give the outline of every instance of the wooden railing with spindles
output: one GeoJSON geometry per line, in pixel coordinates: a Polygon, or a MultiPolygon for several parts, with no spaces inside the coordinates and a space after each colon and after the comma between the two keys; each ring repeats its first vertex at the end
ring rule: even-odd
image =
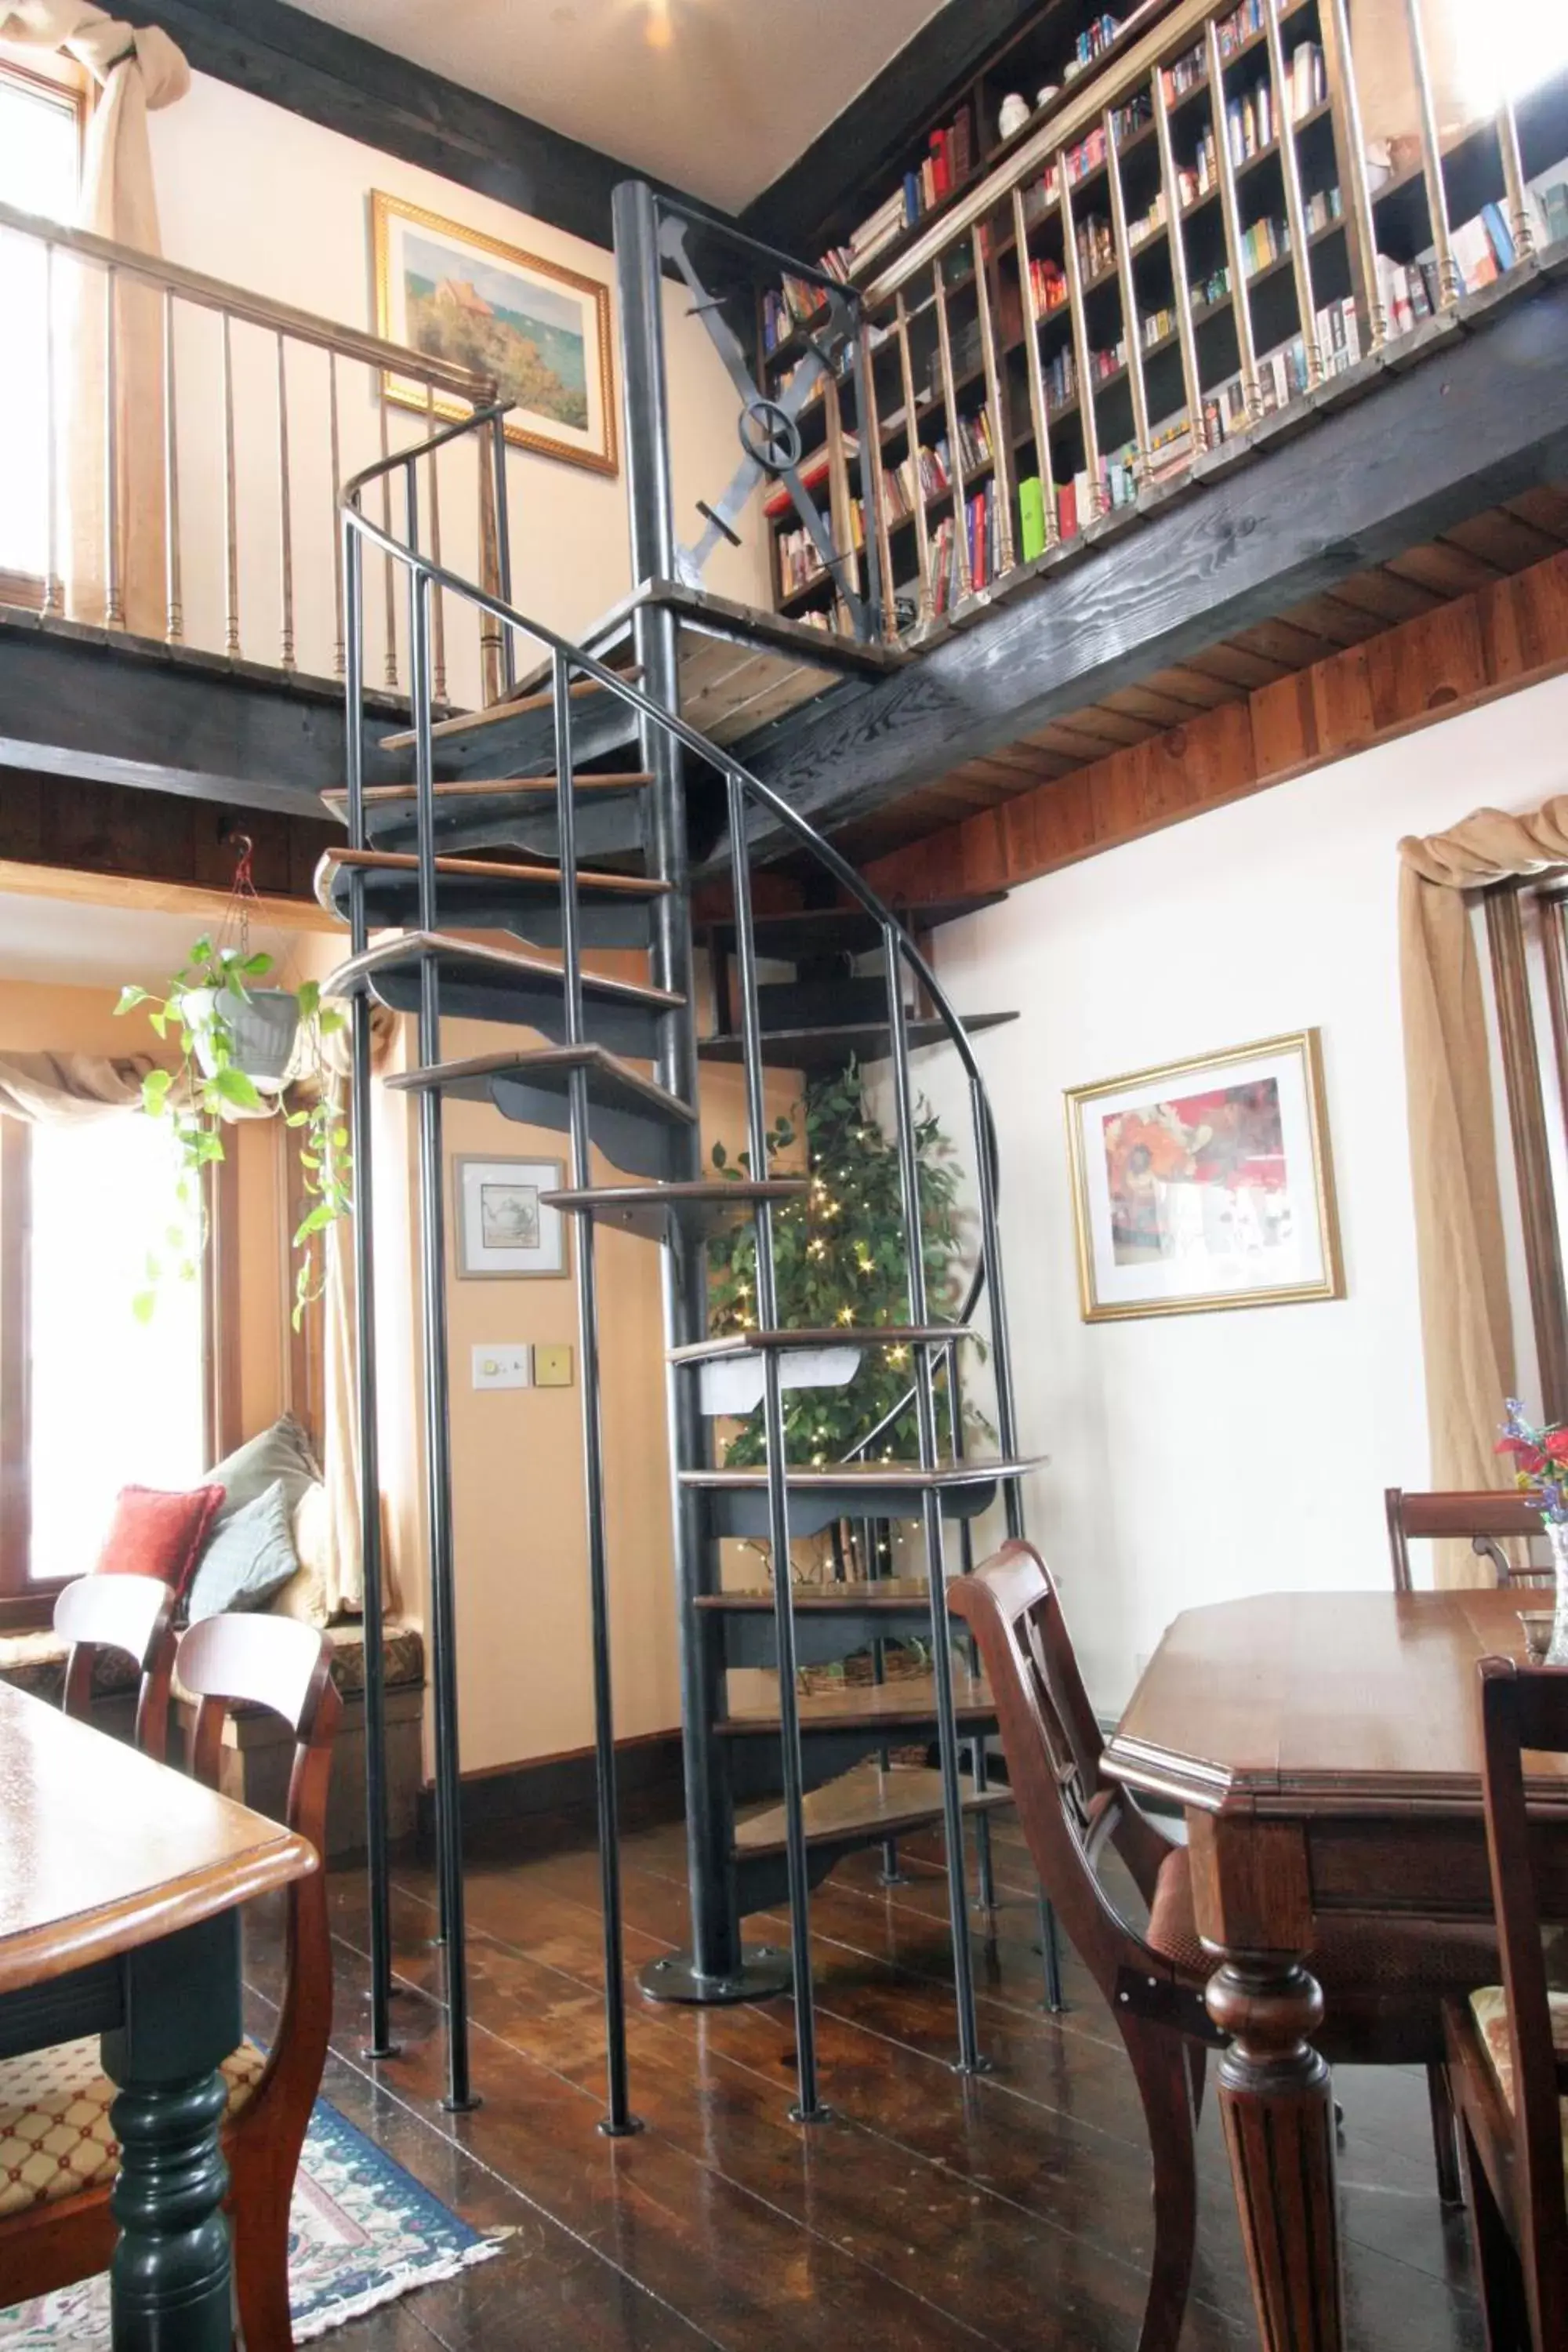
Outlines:
{"type": "MultiPolygon", "coordinates": [[[[849,364],[840,362],[827,480],[857,546],[874,532],[884,558],[889,634],[910,639],[1116,526],[1254,439],[1279,413],[1360,391],[1383,361],[1568,259],[1568,69],[1521,96],[1478,110],[1435,79],[1430,0],[1394,0],[1357,16],[1354,49],[1345,0],[1182,0],[1134,12],[1100,68],[1068,83],[991,173],[883,252],[862,288],[876,415],[860,418],[849,364]],[[1363,105],[1356,68],[1378,41],[1374,121],[1363,105]]],[[[791,591],[780,574],[780,609],[829,626],[845,625],[825,573],[791,591]]],[[[761,366],[781,377],[812,334],[809,318],[761,366]]]]}
{"type": "MultiPolygon", "coordinates": [[[[0,547],[0,601],[159,636],[166,645],[337,679],[344,674],[343,577],[338,501],[342,482],[373,457],[431,437],[436,421],[489,408],[495,383],[472,371],[72,228],[0,205],[0,240],[23,256],[6,280],[27,295],[9,326],[5,364],[32,379],[30,445],[5,451],[7,472],[42,486],[19,544],[0,547]],[[157,488],[149,557],[146,518],[132,519],[129,438],[152,431],[155,463],[140,475],[157,488]],[[155,623],[127,611],[126,582],[132,565],[156,572],[155,623]],[[87,402],[101,402],[100,424],[85,436],[75,422],[87,402]],[[80,516],[89,512],[101,537],[83,559],[80,516]],[[138,304],[134,387],[128,348],[132,302],[138,304]],[[89,591],[78,595],[73,571],[91,573],[89,591]]],[[[420,463],[413,536],[438,564],[446,551],[493,593],[501,593],[505,528],[497,495],[505,475],[499,419],[492,432],[446,445],[420,463]]],[[[435,695],[473,705],[489,700],[500,688],[500,632],[465,609],[449,662],[445,597],[433,603],[435,695]]],[[[369,654],[375,683],[398,693],[408,672],[405,619],[390,560],[369,654]]],[[[384,480],[384,527],[409,527],[384,480]]]]}

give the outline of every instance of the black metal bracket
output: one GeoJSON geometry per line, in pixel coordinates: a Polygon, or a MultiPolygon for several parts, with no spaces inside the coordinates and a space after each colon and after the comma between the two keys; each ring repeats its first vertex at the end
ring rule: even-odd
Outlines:
{"type": "Polygon", "coordinates": [[[1213,2047],[1226,2047],[1229,2038],[1217,2028],[1208,2015],[1201,1992],[1145,1969],[1125,1967],[1118,1971],[1114,1996],[1117,2006],[1133,2016],[1181,2032],[1213,2047]]]}

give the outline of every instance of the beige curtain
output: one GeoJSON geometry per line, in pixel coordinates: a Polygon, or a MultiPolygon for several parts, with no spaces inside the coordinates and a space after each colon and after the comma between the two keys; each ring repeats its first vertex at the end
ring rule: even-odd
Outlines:
{"type": "MultiPolygon", "coordinates": [[[[353,1224],[341,1219],[323,1234],[322,1348],[323,1351],[322,1462],[336,1591],[333,1606],[363,1612],[364,1585],[360,1501],[361,1456],[358,1426],[355,1330],[355,1275],[353,1224]]],[[[349,1038],[346,1031],[324,1042],[334,1097],[346,1108],[349,1038]]],[[[372,1010],[372,1067],[384,1066],[396,1032],[396,1016],[379,1005],[372,1010]]],[[[397,1585],[383,1529],[383,1598],[389,1611],[398,1606],[397,1585]]]]}
{"type": "MultiPolygon", "coordinates": [[[[110,278],[95,267],[71,264],[62,268],[59,309],[65,391],[57,450],[67,523],[64,541],[66,609],[72,618],[90,623],[119,622],[134,634],[162,638],[166,624],[163,297],[155,288],[110,278]]],[[[64,51],[86,68],[100,89],[90,121],[76,226],[151,255],[162,251],[146,116],[183,97],[191,81],[187,60],[159,27],[135,28],[86,0],[0,0],[0,38],[64,51]]]]}
{"type": "MultiPolygon", "coordinates": [[[[1399,921],[1402,1002],[1423,1339],[1435,1487],[1472,1491],[1501,1485],[1494,1447],[1505,1397],[1513,1392],[1514,1367],[1487,1028],[1479,961],[1464,892],[1568,861],[1568,794],[1523,817],[1482,808],[1443,835],[1401,841],[1399,921]]],[[[1439,1547],[1438,1580],[1447,1582],[1484,1581],[1479,1564],[1458,1547],[1439,1547]]]]}
{"type": "MultiPolygon", "coordinates": [[[[1416,140],[1421,126],[1418,89],[1409,38],[1406,0],[1352,0],[1352,53],[1364,141],[1369,150],[1384,151],[1394,140],[1416,140]]],[[[1421,18],[1426,63],[1440,137],[1458,130],[1475,117],[1476,106],[1465,87],[1456,15],[1457,0],[1422,0],[1421,18]]],[[[1376,160],[1386,163],[1388,156],[1379,151],[1376,160]]]]}
{"type": "Polygon", "coordinates": [[[81,1054],[28,1053],[0,1055],[0,1113],[31,1122],[98,1118],[141,1108],[142,1078],[154,1066],[152,1057],[142,1055],[110,1058],[81,1054]]]}

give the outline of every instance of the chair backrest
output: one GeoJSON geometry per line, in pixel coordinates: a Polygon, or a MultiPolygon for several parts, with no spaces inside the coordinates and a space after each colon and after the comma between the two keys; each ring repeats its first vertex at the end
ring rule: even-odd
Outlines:
{"type": "Polygon", "coordinates": [[[163,1761],[166,1749],[171,1679],[175,1646],[173,1620],[176,1596],[170,1586],[158,1580],[131,1573],[91,1574],[68,1584],[58,1594],[53,1612],[54,1631],[69,1643],[62,1702],[65,1713],[86,1719],[90,1712],[96,1659],[100,1649],[114,1649],[131,1657],[141,1676],[134,1727],[135,1745],[149,1756],[163,1761]]]}
{"type": "Polygon", "coordinates": [[[1394,1590],[1405,1593],[1413,1590],[1408,1539],[1468,1539],[1476,1555],[1491,1559],[1500,1587],[1536,1582],[1545,1571],[1515,1566],[1501,1547],[1503,1542],[1541,1537],[1541,1512],[1519,1492],[1493,1490],[1417,1493],[1394,1487],[1385,1490],[1385,1506],[1394,1590]]]}
{"type": "Polygon", "coordinates": [[[1107,1841],[1121,1853],[1146,1902],[1169,1846],[1121,1788],[1101,1772],[1103,1742],[1077,1662],[1055,1585],[1039,1554],[1026,1541],[1012,1540],[972,1573],[948,1585],[949,1606],[966,1622],[978,1644],[994,1702],[1013,1796],[1042,1888],[1057,1909],[1070,1939],[1108,2000],[1113,2001],[1120,1970],[1131,1967],[1170,1974],[1117,1913],[1100,1881],[1097,1860],[1107,1841]]]}
{"type": "Polygon", "coordinates": [[[286,1807],[287,1824],[314,1843],[324,1867],[289,1885],[285,1994],[265,2074],[251,2104],[256,2111],[271,2087],[285,2100],[297,2084],[313,2098],[324,2062],[331,2021],[332,1969],[325,1867],[327,1812],[332,1740],[343,1708],[331,1674],[332,1646],[329,1637],[300,1621],[257,1612],[236,1612],[205,1618],[184,1634],[178,1650],[179,1684],[198,1702],[188,1757],[193,1774],[211,1787],[218,1786],[225,1725],[236,1706],[263,1708],[282,1717],[294,1732],[295,1748],[286,1807]]]}
{"type": "Polygon", "coordinates": [[[1524,1750],[1568,1752],[1568,1671],[1491,1656],[1479,1663],[1487,1836],[1512,2052],[1517,2227],[1536,2345],[1568,2343],[1568,2221],[1561,2098],[1568,2090],[1568,2061],[1554,2053],[1533,1843],[1528,1819],[1522,1756],[1524,1750]]]}

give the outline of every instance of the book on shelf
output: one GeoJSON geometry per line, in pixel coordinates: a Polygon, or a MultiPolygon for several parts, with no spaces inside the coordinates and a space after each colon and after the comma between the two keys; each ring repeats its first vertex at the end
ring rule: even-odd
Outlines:
{"type": "Polygon", "coordinates": [[[1068,303],[1069,289],[1065,273],[1059,265],[1048,257],[1042,257],[1029,262],[1031,306],[1037,322],[1068,303]]]}
{"type": "Polygon", "coordinates": [[[1064,82],[1072,80],[1096,62],[1112,44],[1122,28],[1121,20],[1107,13],[1100,16],[1077,36],[1073,51],[1065,63],[1063,77],[1064,82]]]}
{"type": "Polygon", "coordinates": [[[929,212],[970,178],[975,162],[973,119],[969,105],[963,105],[950,123],[931,131],[925,154],[903,174],[898,185],[838,244],[821,255],[818,267],[827,275],[845,282],[854,279],[929,212]]]}
{"type": "Polygon", "coordinates": [[[1408,331],[1418,322],[1432,316],[1438,306],[1437,275],[1435,262],[1402,264],[1379,252],[1375,263],[1380,299],[1389,333],[1396,336],[1408,331]]]}
{"type": "Polygon", "coordinates": [[[1044,552],[1047,543],[1046,503],[1044,487],[1038,476],[1030,476],[1020,480],[1018,487],[1019,517],[1020,520],[1019,547],[1020,561],[1027,563],[1044,552]]]}
{"type": "Polygon", "coordinates": [[[1542,247],[1568,238],[1568,173],[1561,161],[1527,184],[1527,197],[1536,245],[1542,247]]]}
{"type": "Polygon", "coordinates": [[[1085,280],[1094,279],[1114,267],[1116,256],[1111,224],[1105,217],[1090,213],[1076,227],[1075,239],[1080,271],[1085,280]]]}
{"type": "Polygon", "coordinates": [[[1187,412],[1184,407],[1151,426],[1148,473],[1149,481],[1158,483],[1185,470],[1193,457],[1193,436],[1187,412]]]}
{"type": "MultiPolygon", "coordinates": [[[[797,474],[803,488],[809,493],[821,488],[828,480],[831,469],[830,453],[825,446],[798,465],[797,474]]],[[[770,520],[776,520],[795,511],[794,501],[788,484],[779,481],[764,500],[764,514],[770,520]]],[[[846,433],[841,436],[845,459],[858,458],[859,453],[859,444],[856,435],[846,433]]]]}

